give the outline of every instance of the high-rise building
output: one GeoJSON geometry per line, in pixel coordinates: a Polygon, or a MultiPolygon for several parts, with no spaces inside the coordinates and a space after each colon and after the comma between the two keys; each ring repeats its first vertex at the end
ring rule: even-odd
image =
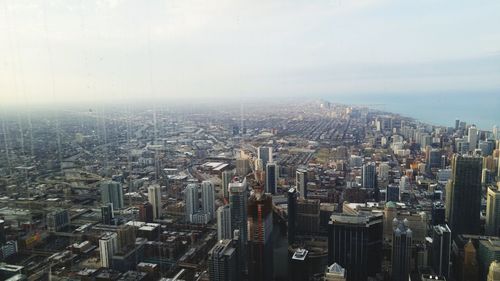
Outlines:
{"type": "Polygon", "coordinates": [[[0,219],[0,246],[6,243],[6,239],[5,226],[5,221],[0,219]]]}
{"type": "Polygon", "coordinates": [[[392,281],[408,281],[411,268],[410,265],[411,258],[412,240],[412,232],[408,226],[408,222],[406,220],[402,221],[396,219],[393,223],[394,227],[392,245],[392,281]]]}
{"type": "Polygon", "coordinates": [[[271,236],[273,228],[272,203],[272,197],[268,194],[264,193],[259,190],[254,190],[248,201],[248,219],[249,263],[248,267],[249,275],[249,280],[257,281],[260,280],[273,280],[273,253],[272,238],[271,236]]]}
{"type": "Polygon", "coordinates": [[[126,253],[131,249],[135,247],[136,237],[135,227],[130,225],[121,225],[117,230],[117,243],[118,247],[116,250],[117,253],[126,253]]]}
{"type": "Polygon", "coordinates": [[[113,205],[110,203],[107,204],[101,207],[101,221],[103,224],[110,225],[112,224],[114,216],[113,211],[113,205]]]}
{"type": "Polygon", "coordinates": [[[222,180],[221,187],[223,194],[224,198],[228,198],[229,196],[229,184],[234,176],[234,170],[227,170],[222,172],[221,179],[222,180]]]}
{"type": "Polygon", "coordinates": [[[101,262],[101,266],[106,268],[110,268],[113,255],[117,252],[118,248],[118,243],[117,234],[115,233],[107,233],[102,237],[100,238],[99,243],[100,258],[101,262]]]}
{"type": "Polygon", "coordinates": [[[148,188],[148,200],[151,205],[152,205],[153,213],[153,219],[157,219],[161,218],[162,214],[161,190],[161,189],[160,185],[154,184],[156,185],[150,185],[148,188]]]}
{"type": "Polygon", "coordinates": [[[433,236],[432,237],[432,267],[435,274],[449,278],[450,269],[451,239],[451,231],[447,225],[436,225],[432,227],[433,236]]]}
{"type": "Polygon", "coordinates": [[[250,171],[250,164],[248,159],[244,159],[243,158],[239,159],[236,159],[236,174],[239,176],[243,177],[247,175],[250,171]]]}
{"type": "Polygon", "coordinates": [[[208,257],[208,263],[209,281],[227,281],[238,280],[239,270],[238,272],[237,250],[234,246],[232,240],[229,239],[220,240],[209,252],[208,257]]]}
{"type": "Polygon", "coordinates": [[[207,214],[210,222],[211,221],[215,218],[215,191],[214,184],[210,181],[204,181],[201,183],[202,205],[202,209],[203,213],[207,214]]]}
{"type": "Polygon", "coordinates": [[[188,184],[185,189],[184,191],[185,199],[185,206],[186,204],[185,211],[186,221],[188,222],[192,222],[193,220],[193,215],[198,212],[199,208],[198,190],[198,186],[195,184],[188,184]]]}
{"type": "Polygon", "coordinates": [[[266,182],[265,189],[266,193],[276,194],[278,182],[278,172],[279,172],[277,163],[271,162],[266,165],[266,182]]]}
{"type": "Polygon", "coordinates": [[[101,183],[100,182],[102,203],[104,204],[111,203],[113,204],[113,209],[120,209],[124,207],[123,194],[122,188],[120,183],[113,181],[106,181],[101,183]]]}
{"type": "Polygon", "coordinates": [[[229,197],[231,217],[231,229],[234,231],[238,230],[239,234],[238,244],[238,258],[240,270],[244,271],[246,268],[246,259],[247,261],[246,251],[248,236],[247,213],[247,190],[248,190],[246,178],[241,182],[237,181],[237,180],[229,184],[229,197]]]}
{"type": "Polygon", "coordinates": [[[496,260],[500,260],[500,240],[492,238],[494,239],[485,239],[479,241],[478,254],[479,272],[480,280],[486,280],[488,273],[489,265],[496,260]]]}
{"type": "Polygon", "coordinates": [[[319,233],[320,221],[320,200],[316,199],[299,199],[296,203],[296,210],[295,214],[296,226],[296,234],[301,235],[315,235],[319,233]]]}
{"type": "Polygon", "coordinates": [[[260,146],[262,147],[258,147],[258,159],[261,159],[263,163],[263,167],[266,167],[267,163],[272,162],[273,162],[273,160],[272,147],[260,146]]]}
{"type": "Polygon", "coordinates": [[[217,228],[218,240],[230,239],[232,238],[231,217],[231,210],[230,205],[225,205],[218,208],[216,214],[217,212],[217,228]]]}
{"type": "Polygon", "coordinates": [[[289,245],[291,245],[295,242],[296,232],[297,224],[296,226],[297,218],[297,192],[296,188],[290,188],[287,193],[287,197],[288,207],[287,209],[288,213],[288,228],[287,226],[288,234],[288,241],[289,245]]]}
{"type": "Polygon", "coordinates": [[[364,164],[362,168],[362,187],[367,188],[375,188],[376,186],[377,177],[376,172],[376,167],[374,162],[369,162],[371,163],[364,164]]]}
{"type": "Polygon", "coordinates": [[[328,263],[330,264],[335,262],[345,267],[347,280],[354,281],[366,281],[369,276],[374,276],[381,271],[381,265],[382,255],[381,257],[383,239],[382,235],[383,231],[383,221],[382,214],[360,214],[356,215],[344,214],[333,214],[329,223],[328,236],[328,263]]]}
{"type": "Polygon", "coordinates": [[[427,172],[431,172],[433,168],[434,169],[439,169],[442,165],[442,153],[440,149],[431,148],[429,145],[426,149],[426,168],[427,172]]]}
{"type": "Polygon", "coordinates": [[[500,183],[498,183],[498,186],[489,186],[487,190],[487,194],[486,219],[485,231],[487,235],[494,236],[500,236],[500,193],[499,186],[500,188],[500,183]]]}
{"type": "Polygon", "coordinates": [[[139,207],[139,220],[143,222],[149,223],[153,222],[154,217],[153,208],[152,204],[148,202],[143,202],[139,207]]]}
{"type": "Polygon", "coordinates": [[[500,262],[498,261],[494,261],[490,264],[488,272],[487,281],[500,281],[500,262]]]}
{"type": "Polygon", "coordinates": [[[464,245],[464,253],[462,265],[458,267],[459,273],[459,281],[478,281],[478,272],[477,253],[476,249],[472,241],[470,240],[464,245]]]}
{"type": "Polygon", "coordinates": [[[478,141],[478,130],[476,126],[474,125],[468,128],[468,136],[469,147],[470,151],[474,151],[477,147],[478,141]]]}
{"type": "Polygon", "coordinates": [[[442,201],[438,201],[433,203],[431,215],[431,223],[433,226],[445,224],[445,206],[442,201]]]}
{"type": "Polygon", "coordinates": [[[46,221],[47,219],[47,227],[49,231],[53,231],[55,232],[60,230],[69,225],[70,221],[70,218],[68,210],[64,209],[60,209],[51,212],[47,214],[46,221]]]}
{"type": "Polygon", "coordinates": [[[333,264],[327,267],[325,275],[325,281],[346,281],[346,274],[345,272],[346,270],[336,263],[333,263],[333,264]]]}
{"type": "Polygon", "coordinates": [[[299,193],[299,197],[303,199],[307,198],[307,185],[308,181],[307,170],[303,169],[297,169],[296,172],[296,186],[297,190],[299,193]]]}
{"type": "Polygon", "coordinates": [[[481,187],[481,174],[482,158],[454,155],[452,162],[452,177],[448,183],[446,192],[447,218],[448,224],[453,232],[454,237],[460,234],[475,234],[479,233],[480,227],[481,187]]]}
{"type": "Polygon", "coordinates": [[[391,184],[387,186],[386,195],[386,202],[399,202],[400,200],[400,188],[399,186],[394,184],[391,184]]]}

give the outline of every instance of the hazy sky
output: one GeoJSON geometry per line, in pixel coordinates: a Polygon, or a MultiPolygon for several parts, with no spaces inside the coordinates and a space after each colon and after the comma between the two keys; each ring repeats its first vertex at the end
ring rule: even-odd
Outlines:
{"type": "Polygon", "coordinates": [[[411,93],[500,92],[500,1],[417,0],[332,0],[328,1],[260,0],[202,0],[133,1],[49,0],[41,1],[0,0],[0,104],[24,104],[88,101],[145,99],[158,100],[165,98],[192,99],[271,97],[307,97],[378,93],[411,93]]]}

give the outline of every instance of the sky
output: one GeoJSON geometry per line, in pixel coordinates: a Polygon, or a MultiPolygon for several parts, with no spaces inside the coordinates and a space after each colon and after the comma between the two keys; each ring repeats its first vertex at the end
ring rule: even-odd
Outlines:
{"type": "Polygon", "coordinates": [[[149,100],[203,100],[325,97],[386,94],[408,95],[418,93],[433,95],[470,92],[493,93],[500,97],[500,0],[425,0],[413,1],[391,0],[272,0],[169,0],[165,1],[93,0],[0,0],[0,102],[4,105],[21,105],[149,100]]]}

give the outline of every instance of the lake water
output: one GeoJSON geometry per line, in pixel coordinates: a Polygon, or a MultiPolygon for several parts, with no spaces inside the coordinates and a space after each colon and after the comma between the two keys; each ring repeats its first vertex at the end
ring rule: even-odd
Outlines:
{"type": "Polygon", "coordinates": [[[384,94],[346,95],[324,96],[323,98],[331,102],[358,105],[366,105],[372,108],[395,113],[414,118],[427,123],[453,127],[457,118],[470,124],[476,124],[480,129],[487,130],[491,130],[494,124],[500,126],[500,93],[459,93],[455,94],[384,94]]]}

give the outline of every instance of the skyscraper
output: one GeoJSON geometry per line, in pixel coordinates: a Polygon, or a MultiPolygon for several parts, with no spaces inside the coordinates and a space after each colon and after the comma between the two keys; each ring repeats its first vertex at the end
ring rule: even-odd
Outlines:
{"type": "Polygon", "coordinates": [[[276,194],[278,181],[278,165],[275,163],[271,162],[266,165],[266,182],[265,189],[266,193],[276,194]]]}
{"type": "Polygon", "coordinates": [[[221,187],[223,194],[224,198],[228,198],[229,196],[229,184],[231,181],[234,175],[234,170],[227,171],[227,170],[222,172],[221,179],[222,180],[221,187]]]}
{"type": "Polygon", "coordinates": [[[500,185],[500,181],[497,186],[488,186],[487,193],[486,220],[485,231],[487,235],[494,236],[500,236],[500,192],[498,188],[500,185]]]}
{"type": "Polygon", "coordinates": [[[435,274],[449,278],[450,268],[451,241],[451,231],[447,225],[436,225],[432,227],[432,266],[435,274]]]}
{"type": "Polygon", "coordinates": [[[431,215],[431,224],[434,225],[432,226],[445,224],[445,206],[442,201],[438,201],[433,203],[431,215]]]}
{"type": "Polygon", "coordinates": [[[112,181],[111,181],[100,182],[102,203],[104,204],[108,203],[112,203],[113,205],[113,209],[120,209],[124,207],[123,194],[122,188],[120,183],[112,181]]]}
{"type": "Polygon", "coordinates": [[[156,219],[160,218],[162,214],[161,192],[161,188],[160,185],[150,185],[148,188],[148,200],[151,205],[152,205],[153,213],[153,218],[156,219]]]}
{"type": "Polygon", "coordinates": [[[209,218],[209,222],[215,218],[215,191],[214,184],[210,181],[204,181],[201,183],[202,205],[202,209],[203,213],[207,214],[209,218]]]}
{"type": "Polygon", "coordinates": [[[118,243],[117,234],[115,233],[107,233],[102,237],[100,238],[99,243],[100,258],[101,262],[101,266],[107,268],[111,267],[112,256],[118,251],[118,243]]]}
{"type": "Polygon", "coordinates": [[[288,241],[289,245],[292,245],[295,241],[296,232],[297,210],[297,193],[296,188],[290,188],[287,193],[288,209],[287,207],[288,213],[288,225],[287,229],[288,231],[288,241]]]}
{"type": "Polygon", "coordinates": [[[474,157],[454,155],[452,162],[452,177],[448,183],[446,193],[447,216],[448,224],[453,232],[454,237],[460,234],[477,234],[480,229],[481,186],[481,175],[482,159],[474,157]]]}
{"type": "Polygon", "coordinates": [[[357,215],[341,214],[333,214],[329,223],[328,236],[328,263],[330,264],[335,262],[344,267],[347,272],[347,280],[354,281],[366,281],[369,276],[374,276],[381,271],[381,265],[382,255],[381,257],[383,238],[383,221],[382,214],[361,214],[357,215]]]}
{"type": "Polygon", "coordinates": [[[253,192],[248,201],[248,208],[249,260],[249,280],[257,281],[262,280],[271,281],[273,278],[273,253],[272,240],[271,236],[273,228],[272,203],[272,197],[268,194],[264,193],[258,189],[253,192]]]}
{"type": "Polygon", "coordinates": [[[233,245],[233,241],[229,239],[220,240],[209,252],[208,261],[208,269],[210,281],[227,281],[238,280],[238,272],[237,250],[233,245]]]}
{"type": "Polygon", "coordinates": [[[307,174],[307,170],[303,169],[297,169],[296,174],[296,186],[297,190],[299,193],[299,197],[303,199],[306,198],[307,198],[307,185],[308,179],[307,174]]]}
{"type": "Polygon", "coordinates": [[[50,231],[56,232],[69,225],[70,221],[70,218],[68,210],[64,209],[58,209],[48,213],[46,218],[48,231],[49,230],[50,231]]]}
{"type": "Polygon", "coordinates": [[[408,226],[408,220],[400,221],[395,219],[393,223],[394,231],[393,230],[392,251],[392,281],[408,281],[411,268],[410,265],[411,256],[412,238],[413,233],[408,226]]]}
{"type": "Polygon", "coordinates": [[[248,159],[236,159],[236,174],[243,177],[247,175],[250,171],[250,164],[248,159]]]}
{"type": "Polygon", "coordinates": [[[369,162],[371,163],[364,164],[362,168],[362,186],[365,188],[375,188],[377,179],[376,172],[376,167],[374,162],[369,162]]]}
{"type": "Polygon", "coordinates": [[[242,182],[236,181],[229,184],[229,191],[230,193],[229,197],[231,217],[231,228],[233,231],[238,230],[239,232],[238,258],[240,269],[242,271],[246,269],[246,262],[247,258],[246,253],[247,253],[246,249],[248,237],[247,214],[247,183],[245,178],[242,182]]]}
{"type": "Polygon", "coordinates": [[[468,136],[469,147],[470,151],[475,151],[473,150],[477,148],[478,140],[478,130],[475,125],[472,125],[468,130],[468,136]]]}
{"type": "Polygon", "coordinates": [[[260,146],[262,147],[258,147],[258,159],[261,159],[262,161],[263,167],[266,167],[267,163],[272,162],[273,162],[272,147],[260,146]]]}
{"type": "Polygon", "coordinates": [[[107,204],[101,207],[101,219],[102,223],[108,225],[112,224],[113,216],[114,218],[113,211],[113,205],[110,203],[107,204]]]}
{"type": "Polygon", "coordinates": [[[232,238],[231,217],[231,209],[229,205],[225,205],[218,208],[216,214],[217,212],[217,228],[218,240],[230,239],[232,238]]]}
{"type": "Polygon", "coordinates": [[[140,221],[149,223],[153,222],[153,218],[154,216],[153,212],[153,208],[152,204],[148,202],[143,202],[139,207],[139,217],[140,221]]]}
{"type": "Polygon", "coordinates": [[[185,205],[186,203],[185,211],[186,221],[188,222],[192,222],[193,215],[198,212],[199,208],[198,189],[197,185],[195,184],[188,184],[185,189],[184,191],[185,199],[185,205]]]}

